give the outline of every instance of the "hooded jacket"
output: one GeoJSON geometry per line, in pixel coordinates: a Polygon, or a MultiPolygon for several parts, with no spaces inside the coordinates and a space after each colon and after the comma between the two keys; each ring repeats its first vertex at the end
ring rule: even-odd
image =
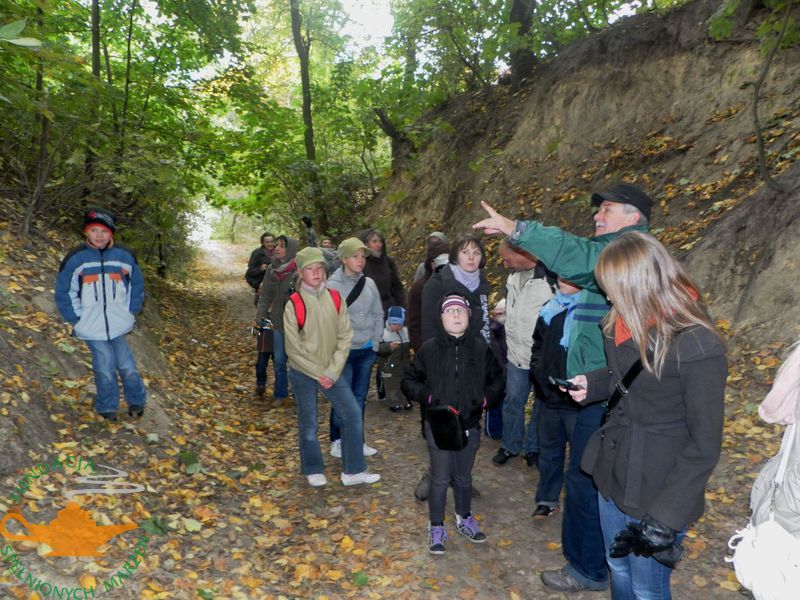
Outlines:
{"type": "Polygon", "coordinates": [[[382,338],[379,348],[379,368],[381,372],[387,397],[392,402],[397,403],[401,401],[400,394],[400,386],[403,378],[410,364],[410,345],[408,331],[404,325],[397,331],[392,331],[387,323],[383,330],[382,338]],[[392,343],[399,344],[395,349],[390,348],[392,343]]]}
{"type": "Polygon", "coordinates": [[[261,265],[270,265],[272,261],[272,251],[267,251],[262,245],[252,251],[248,264],[248,267],[245,276],[247,283],[254,289],[258,289],[262,282],[265,271],[261,269],[261,265]]]}
{"type": "Polygon", "coordinates": [[[293,238],[287,238],[287,251],[285,259],[281,260],[274,257],[270,267],[264,274],[257,306],[256,320],[258,323],[262,319],[271,319],[274,329],[283,332],[284,328],[283,318],[285,305],[294,289],[296,269],[291,267],[286,270],[283,277],[279,277],[275,271],[294,260],[298,249],[298,242],[293,238]]]}
{"type": "Polygon", "coordinates": [[[439,309],[441,300],[446,294],[454,292],[464,296],[468,299],[471,310],[468,335],[480,335],[488,344],[490,340],[488,298],[491,288],[483,273],[481,273],[479,287],[473,292],[469,291],[463,284],[456,280],[449,263],[435,273],[431,277],[425,284],[422,294],[422,321],[421,330],[423,343],[436,335],[436,331],[441,321],[439,309]]]}
{"type": "Polygon", "coordinates": [[[135,323],[135,315],[141,311],[144,300],[144,280],[134,254],[128,249],[113,243],[101,250],[84,243],[74,249],[62,260],[56,280],[55,293],[56,306],[64,320],[74,325],[74,336],[86,340],[112,340],[131,331],[135,323]]]}
{"type": "MultiPolygon", "coordinates": [[[[377,352],[383,331],[383,310],[379,293],[374,281],[367,276],[364,286],[358,297],[348,308],[353,335],[351,347],[357,349],[363,348],[367,342],[371,342],[373,350],[377,352]]],[[[331,276],[327,284],[329,288],[337,290],[341,295],[343,303],[358,281],[365,275],[361,274],[351,277],[344,272],[344,267],[339,267],[331,276]]]]}
{"type": "Polygon", "coordinates": [[[383,244],[383,248],[379,257],[372,253],[366,257],[366,263],[363,273],[374,281],[380,293],[385,319],[388,315],[388,307],[393,306],[406,306],[406,298],[404,288],[396,265],[393,259],[387,255],[385,238],[377,230],[371,229],[360,232],[358,236],[366,246],[368,238],[375,234],[379,236],[383,244]]]}
{"type": "Polygon", "coordinates": [[[401,388],[406,397],[425,406],[449,405],[460,411],[463,428],[470,429],[479,427],[482,410],[495,407],[501,399],[504,388],[504,379],[501,367],[486,342],[481,337],[467,333],[457,338],[447,334],[439,317],[435,336],[424,343],[415,357],[407,374],[402,381],[401,388]]]}

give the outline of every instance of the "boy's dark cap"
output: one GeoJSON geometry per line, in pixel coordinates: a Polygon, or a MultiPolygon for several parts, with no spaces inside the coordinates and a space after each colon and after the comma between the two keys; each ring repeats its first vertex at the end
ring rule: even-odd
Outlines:
{"type": "Polygon", "coordinates": [[[650,221],[653,201],[642,189],[635,185],[627,183],[619,183],[605,191],[592,193],[591,201],[593,206],[598,206],[604,201],[629,204],[635,207],[650,221]]]}
{"type": "Polygon", "coordinates": [[[84,231],[88,226],[97,225],[107,228],[112,234],[115,232],[115,223],[114,216],[109,212],[97,209],[91,209],[84,214],[84,231]]]}

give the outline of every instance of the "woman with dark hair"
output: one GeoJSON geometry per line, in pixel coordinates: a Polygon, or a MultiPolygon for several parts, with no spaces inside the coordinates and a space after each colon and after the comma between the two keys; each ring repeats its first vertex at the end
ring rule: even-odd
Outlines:
{"type": "Polygon", "coordinates": [[[581,468],[592,477],[597,488],[600,520],[611,578],[612,597],[616,600],[642,598],[670,600],[669,582],[672,569],[681,556],[680,542],[690,524],[704,514],[704,490],[721,450],[727,364],[725,348],[697,288],[663,245],[650,235],[631,231],[610,242],[601,253],[595,269],[595,278],[613,306],[602,322],[608,367],[571,378],[578,387],[569,393],[579,404],[608,399],[605,422],[591,437],[582,456],[581,468]]]}
{"type": "MultiPolygon", "coordinates": [[[[290,295],[294,290],[294,280],[296,273],[296,264],[295,259],[298,244],[296,240],[282,235],[277,238],[271,266],[265,273],[257,306],[256,322],[260,323],[262,319],[271,320],[273,327],[273,364],[275,376],[274,383],[274,406],[279,406],[283,403],[290,403],[289,398],[287,364],[287,357],[285,349],[284,326],[283,316],[285,307],[290,295]]],[[[259,380],[258,385],[263,387],[265,380],[259,380]]]]}
{"type": "Polygon", "coordinates": [[[384,314],[384,319],[388,317],[388,310],[390,306],[397,306],[406,307],[406,300],[404,288],[395,262],[387,253],[385,239],[377,229],[369,229],[362,232],[358,236],[371,252],[367,259],[364,271],[365,276],[370,277],[376,284],[380,293],[384,314]]]}
{"type": "Polygon", "coordinates": [[[491,288],[481,270],[485,265],[485,254],[484,247],[480,239],[473,235],[463,235],[456,239],[450,249],[449,263],[432,275],[423,288],[422,299],[422,323],[421,330],[423,342],[435,336],[439,315],[438,307],[442,297],[450,293],[460,293],[469,300],[470,310],[469,335],[482,335],[486,342],[490,343],[489,313],[488,300],[491,288]]]}

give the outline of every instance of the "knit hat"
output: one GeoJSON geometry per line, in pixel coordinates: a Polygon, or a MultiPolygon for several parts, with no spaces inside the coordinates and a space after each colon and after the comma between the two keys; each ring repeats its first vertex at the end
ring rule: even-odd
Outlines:
{"type": "Polygon", "coordinates": [[[442,232],[438,231],[432,231],[427,237],[427,239],[434,238],[436,238],[442,241],[447,244],[448,243],[448,239],[447,235],[442,232]]]}
{"type": "Polygon", "coordinates": [[[388,310],[387,324],[404,325],[405,319],[405,309],[400,306],[391,306],[388,310]]]}
{"type": "Polygon", "coordinates": [[[451,294],[443,298],[441,305],[441,313],[445,312],[449,308],[456,307],[460,307],[464,308],[468,312],[470,312],[470,308],[468,302],[465,297],[458,294],[451,294]]]}
{"type": "Polygon", "coordinates": [[[83,230],[85,231],[88,227],[95,226],[103,227],[113,234],[115,231],[115,223],[113,215],[104,211],[96,209],[91,209],[84,214],[84,223],[83,230]]]}
{"type": "Polygon", "coordinates": [[[350,237],[341,242],[338,247],[339,256],[343,259],[354,256],[359,250],[364,250],[365,257],[371,255],[371,251],[358,237],[350,237]]]}
{"type": "Polygon", "coordinates": [[[316,247],[306,247],[298,252],[295,258],[297,269],[299,271],[308,266],[314,263],[320,263],[325,264],[325,259],[321,250],[316,247]]]}

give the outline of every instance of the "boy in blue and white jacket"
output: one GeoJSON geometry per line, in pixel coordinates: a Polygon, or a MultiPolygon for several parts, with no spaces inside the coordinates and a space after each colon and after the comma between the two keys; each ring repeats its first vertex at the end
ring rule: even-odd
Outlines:
{"type": "Polygon", "coordinates": [[[55,294],[56,305],[63,319],[73,326],[73,335],[85,341],[92,354],[92,364],[97,391],[95,411],[107,420],[116,421],[119,403],[118,372],[122,382],[130,416],[141,417],[146,403],[146,391],[125,337],[134,327],[136,314],[140,312],[144,299],[144,279],[135,257],[130,250],[114,243],[115,222],[112,214],[99,210],[90,210],[84,216],[84,232],[86,242],[70,251],[62,261],[56,281],[55,294]]]}

